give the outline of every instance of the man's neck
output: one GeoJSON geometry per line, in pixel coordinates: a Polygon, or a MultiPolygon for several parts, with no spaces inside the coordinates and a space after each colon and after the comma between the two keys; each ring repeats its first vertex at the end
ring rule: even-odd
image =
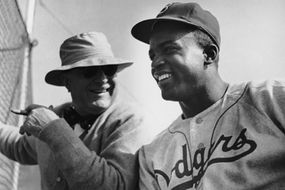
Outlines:
{"type": "Polygon", "coordinates": [[[198,114],[205,110],[209,107],[215,103],[224,96],[226,92],[229,84],[221,80],[219,80],[212,84],[207,85],[202,91],[202,92],[197,94],[197,95],[192,97],[187,101],[179,102],[181,108],[183,112],[184,118],[188,118],[193,117],[198,114]]]}

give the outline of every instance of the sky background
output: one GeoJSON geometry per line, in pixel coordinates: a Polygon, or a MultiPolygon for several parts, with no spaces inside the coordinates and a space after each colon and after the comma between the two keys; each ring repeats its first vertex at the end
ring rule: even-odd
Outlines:
{"type": "MultiPolygon", "coordinates": [[[[119,75],[119,80],[126,87],[148,112],[156,118],[153,127],[159,130],[172,122],[180,113],[180,109],[177,103],[162,100],[159,89],[150,74],[150,61],[148,57],[148,46],[134,39],[130,33],[132,26],[142,20],[155,17],[164,6],[173,1],[165,0],[41,0],[37,0],[32,38],[38,40],[39,44],[33,49],[33,87],[34,103],[46,105],[57,105],[71,99],[65,88],[52,86],[45,83],[44,78],[46,73],[60,65],[59,53],[59,47],[63,40],[78,33],[89,31],[99,31],[105,33],[111,44],[115,55],[124,58],[132,60],[136,63],[119,75]]],[[[251,80],[259,80],[277,78],[284,78],[285,64],[285,0],[195,0],[205,9],[210,10],[217,18],[220,24],[221,34],[220,72],[223,79],[229,82],[234,83],[251,80]]],[[[20,0],[21,9],[24,14],[26,0],[20,0]]]]}

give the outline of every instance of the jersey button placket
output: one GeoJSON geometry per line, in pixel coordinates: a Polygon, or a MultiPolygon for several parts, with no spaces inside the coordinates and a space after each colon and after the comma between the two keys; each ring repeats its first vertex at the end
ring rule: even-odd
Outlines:
{"type": "Polygon", "coordinates": [[[201,124],[203,121],[204,120],[200,117],[198,117],[197,119],[196,117],[196,122],[197,124],[201,124]]]}

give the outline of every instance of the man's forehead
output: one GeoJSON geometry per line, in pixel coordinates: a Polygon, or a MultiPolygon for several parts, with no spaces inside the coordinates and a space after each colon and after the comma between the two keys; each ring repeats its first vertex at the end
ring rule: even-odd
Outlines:
{"type": "Polygon", "coordinates": [[[174,40],[169,38],[162,39],[158,40],[154,38],[152,41],[151,39],[149,44],[151,45],[149,47],[151,52],[152,49],[161,48],[162,48],[168,45],[175,44],[176,42],[175,38],[174,40]]]}

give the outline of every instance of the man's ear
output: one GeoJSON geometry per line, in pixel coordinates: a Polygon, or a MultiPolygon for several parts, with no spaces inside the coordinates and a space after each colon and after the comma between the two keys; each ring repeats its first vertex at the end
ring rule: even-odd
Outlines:
{"type": "Polygon", "coordinates": [[[212,44],[208,46],[204,49],[203,53],[204,57],[204,61],[205,65],[208,65],[213,63],[213,61],[214,63],[218,55],[219,50],[217,46],[214,44],[212,44]]]}

